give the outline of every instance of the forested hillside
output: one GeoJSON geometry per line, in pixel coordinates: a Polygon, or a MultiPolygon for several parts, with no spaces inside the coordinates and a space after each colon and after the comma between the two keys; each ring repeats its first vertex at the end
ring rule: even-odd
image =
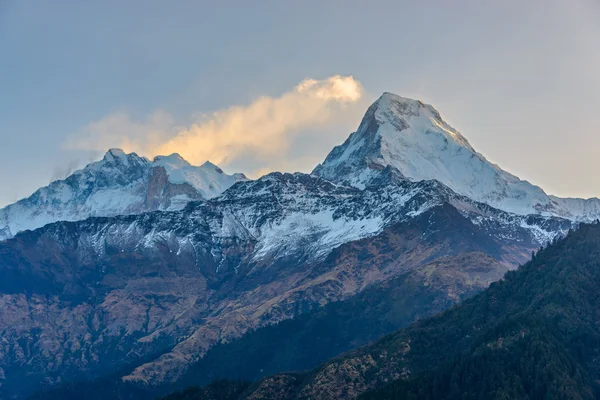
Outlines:
{"type": "Polygon", "coordinates": [[[482,293],[439,315],[416,323],[373,344],[333,359],[311,372],[300,374],[280,374],[263,379],[237,398],[310,399],[362,398],[367,399],[589,399],[600,397],[600,290],[600,224],[586,224],[549,247],[538,252],[531,261],[514,271],[482,293]]]}

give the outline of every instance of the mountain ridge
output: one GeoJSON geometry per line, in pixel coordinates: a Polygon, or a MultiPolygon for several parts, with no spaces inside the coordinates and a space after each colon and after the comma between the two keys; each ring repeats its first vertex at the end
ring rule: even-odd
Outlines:
{"type": "Polygon", "coordinates": [[[514,268],[536,248],[572,226],[570,221],[552,217],[512,215],[458,195],[436,181],[411,182],[404,180],[362,190],[341,186],[311,175],[273,173],[254,181],[240,182],[213,199],[190,203],[181,211],[158,211],[136,215],[91,218],[82,221],[53,223],[37,230],[23,232],[0,244],[0,330],[8,342],[0,345],[0,368],[11,371],[41,371],[56,384],[71,377],[73,369],[93,376],[107,368],[97,362],[120,357],[129,362],[162,349],[161,354],[132,370],[123,380],[140,385],[158,385],[178,379],[189,365],[220,340],[234,339],[251,329],[285,320],[305,311],[352,296],[376,282],[388,280],[405,269],[426,264],[435,246],[425,246],[428,240],[436,243],[442,254],[452,254],[452,244],[437,243],[436,236],[452,232],[458,239],[465,225],[467,237],[479,236],[501,245],[502,251],[486,245],[482,248],[506,268],[514,268]],[[400,262],[383,265],[386,256],[369,251],[369,246],[349,258],[337,249],[357,246],[357,241],[374,239],[395,224],[422,226],[420,232],[393,245],[406,251],[400,262]],[[444,215],[453,215],[455,223],[440,225],[444,215]],[[44,357],[30,358],[22,355],[33,349],[44,357]],[[69,357],[70,351],[82,351],[81,357],[69,357]]]}
{"type": "Polygon", "coordinates": [[[217,166],[209,162],[197,167],[190,164],[177,154],[156,157],[151,161],[134,153],[127,154],[121,150],[113,148],[108,150],[101,160],[91,163],[62,180],[57,180],[39,189],[29,197],[0,209],[0,240],[9,238],[23,230],[39,228],[49,223],[59,221],[73,221],[95,216],[114,216],[124,214],[136,214],[148,211],[182,209],[189,201],[208,199],[216,196],[237,182],[247,180],[244,174],[227,175],[217,166]]]}
{"type": "MultiPolygon", "coordinates": [[[[503,170],[475,150],[464,136],[445,122],[435,108],[418,100],[408,99],[386,91],[366,112],[356,132],[352,133],[343,144],[335,147],[322,163],[314,167],[313,174],[336,183],[363,188],[369,185],[377,185],[382,178],[381,170],[386,170],[397,179],[422,180],[437,180],[459,194],[508,212],[524,215],[533,214],[566,218],[576,222],[588,222],[600,218],[600,199],[562,198],[546,194],[542,189],[503,170]]],[[[0,209],[0,240],[5,239],[24,229],[34,229],[47,223],[62,220],[79,220],[92,216],[110,216],[148,211],[181,209],[190,201],[212,198],[222,193],[236,182],[248,179],[242,174],[227,175],[218,167],[208,161],[199,167],[193,166],[176,153],[168,156],[157,156],[151,161],[134,153],[126,154],[121,149],[109,149],[102,160],[90,164],[66,178],[39,189],[30,197],[0,209]],[[101,171],[108,166],[114,167],[111,171],[101,171]]]]}

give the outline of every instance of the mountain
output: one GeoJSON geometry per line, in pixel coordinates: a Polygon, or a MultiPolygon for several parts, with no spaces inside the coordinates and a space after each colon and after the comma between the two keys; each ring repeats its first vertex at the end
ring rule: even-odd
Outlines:
{"type": "Polygon", "coordinates": [[[58,180],[36,191],[32,196],[0,209],[0,240],[8,238],[23,230],[39,228],[51,222],[81,220],[93,216],[112,216],[124,214],[136,214],[148,211],[182,209],[189,201],[211,198],[221,193],[236,182],[248,179],[242,174],[227,175],[215,165],[208,162],[199,167],[191,165],[177,154],[156,157],[152,162],[134,153],[126,154],[120,149],[110,149],[100,161],[92,163],[63,180],[58,180]]]}
{"type": "MultiPolygon", "coordinates": [[[[205,201],[191,202],[184,210],[53,223],[37,230],[23,232],[0,244],[0,330],[3,340],[0,344],[1,385],[5,393],[13,394],[66,381],[91,379],[132,365],[122,378],[126,382],[154,385],[175,381],[214,344],[237,338],[250,330],[289,319],[335,301],[343,301],[374,285],[416,269],[443,270],[444,265],[457,264],[456,256],[476,253],[496,259],[484,275],[475,268],[465,275],[465,286],[455,293],[442,284],[439,289],[450,304],[459,300],[462,293],[473,293],[529,257],[532,250],[570,228],[569,220],[536,215],[524,216],[510,214],[460,196],[436,181],[386,181],[385,170],[377,185],[363,190],[337,185],[311,175],[274,173],[254,181],[239,182],[221,195],[205,201]]],[[[416,275],[424,285],[432,275],[423,273],[416,275]]]]}
{"type": "MultiPolygon", "coordinates": [[[[600,224],[584,224],[576,231],[536,254],[532,260],[515,271],[510,272],[500,281],[492,284],[488,289],[439,315],[416,323],[367,346],[335,358],[309,372],[281,374],[263,379],[243,394],[229,397],[237,399],[337,399],[341,398],[382,399],[593,399],[600,397],[600,331],[599,318],[600,300],[597,289],[600,281],[600,224]]],[[[187,399],[197,399],[188,391],[187,399]]],[[[182,396],[170,396],[174,400],[182,396]]]]}
{"type": "MultiPolygon", "coordinates": [[[[371,341],[421,318],[435,314],[484,289],[492,282],[499,279],[512,266],[486,254],[493,254],[499,258],[509,249],[485,235],[451,206],[446,204],[435,208],[407,222],[393,225],[377,236],[342,245],[311,270],[310,277],[319,281],[330,280],[327,286],[304,285],[304,296],[294,295],[296,308],[303,306],[307,309],[293,318],[252,330],[239,339],[226,339],[212,348],[173,384],[161,385],[152,389],[142,386],[149,393],[138,398],[146,398],[190,385],[205,385],[218,378],[255,380],[278,371],[310,369],[331,357],[371,341]],[[329,297],[334,295],[343,299],[320,307],[310,306],[310,298],[329,297]],[[335,283],[344,287],[345,297],[336,293],[335,283]],[[353,295],[357,284],[366,288],[353,295]]],[[[78,398],[83,392],[89,400],[106,398],[108,390],[113,396],[125,397],[140,390],[140,385],[124,384],[114,375],[112,379],[102,378],[80,384],[68,384],[55,389],[46,390],[39,397],[47,400],[78,398]]]]}
{"type": "MultiPolygon", "coordinates": [[[[459,247],[454,255],[436,256],[430,261],[407,269],[393,278],[370,285],[361,292],[345,300],[331,303],[288,320],[252,331],[239,339],[221,343],[212,348],[185,373],[184,377],[176,383],[180,386],[207,385],[216,379],[239,379],[254,381],[268,375],[284,371],[301,371],[313,368],[328,359],[370,342],[420,319],[439,313],[484,289],[492,282],[500,280],[509,267],[481,251],[472,251],[459,247]]],[[[368,239],[356,244],[356,254],[369,245],[371,252],[378,252],[393,261],[406,257],[385,251],[385,246],[392,246],[396,243],[390,236],[399,233],[396,226],[374,240],[368,239]]]]}
{"type": "Polygon", "coordinates": [[[378,171],[387,167],[391,168],[399,175],[414,181],[435,179],[462,195],[502,210],[522,215],[537,214],[566,218],[576,221],[592,221],[600,217],[600,200],[596,198],[588,199],[565,199],[547,195],[541,188],[514,176],[491,163],[482,155],[474,150],[465,137],[444,121],[436,109],[419,101],[401,97],[390,93],[384,93],[367,111],[358,129],[341,145],[334,148],[323,162],[314,169],[313,174],[335,182],[362,188],[370,184],[372,178],[378,171]]]}
{"type": "MultiPolygon", "coordinates": [[[[232,377],[220,360],[253,362],[235,346],[272,328],[291,341],[252,341],[252,349],[264,349],[269,343],[273,352],[256,363],[264,371],[248,368],[237,378],[256,379],[282,368],[310,368],[329,357],[442,310],[482,290],[505,273],[529,259],[531,252],[562,236],[583,218],[556,211],[509,212],[452,190],[443,176],[419,179],[403,168],[405,157],[414,156],[414,169],[429,156],[445,160],[447,148],[436,144],[441,132],[415,128],[435,120],[434,110],[428,106],[392,106],[386,94],[367,111],[359,130],[346,141],[354,145],[336,148],[313,175],[273,173],[251,182],[242,176],[227,176],[211,163],[195,168],[176,155],[152,160],[112,149],[104,159],[10,207],[7,232],[12,238],[0,242],[0,390],[0,397],[21,398],[41,388],[44,399],[56,385],[67,389],[89,384],[103,394],[123,385],[140,394],[192,378],[194,371],[211,371],[217,379],[232,377]],[[281,358],[293,342],[300,348],[307,345],[309,354],[281,358]],[[284,322],[297,318],[300,335],[290,334],[284,322]],[[355,309],[357,318],[333,319],[334,313],[346,314],[355,309]],[[339,323],[339,332],[324,334],[330,321],[339,323]],[[352,322],[364,328],[348,335],[352,322]],[[310,332],[318,333],[323,342],[311,340],[310,332]],[[35,223],[42,228],[25,230],[27,224],[35,223]],[[414,149],[430,150],[426,158],[414,149]],[[412,143],[401,138],[411,131],[412,143]],[[379,103],[388,101],[386,113],[379,103]]],[[[449,152],[461,161],[469,144],[457,134],[446,146],[461,145],[464,150],[449,152]]],[[[506,190],[509,200],[515,202],[514,191],[506,190]]]]}

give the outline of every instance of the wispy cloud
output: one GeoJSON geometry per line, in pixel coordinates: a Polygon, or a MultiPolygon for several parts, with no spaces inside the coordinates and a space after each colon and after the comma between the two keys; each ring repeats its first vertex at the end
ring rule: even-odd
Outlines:
{"type": "MultiPolygon", "coordinates": [[[[315,131],[347,118],[356,119],[355,111],[350,105],[357,104],[363,96],[362,84],[352,77],[336,75],[323,80],[306,79],[291,90],[277,97],[259,97],[250,104],[234,106],[202,115],[184,126],[177,126],[174,120],[168,113],[157,111],[143,121],[133,121],[127,113],[118,112],[91,123],[68,141],[67,148],[102,151],[112,147],[119,147],[128,152],[132,151],[151,157],[164,154],[179,153],[190,162],[198,164],[208,160],[224,166],[234,163],[238,166],[240,157],[249,156],[254,159],[265,159],[265,164],[260,166],[260,172],[297,164],[290,156],[290,147],[302,132],[315,131]]],[[[306,154],[293,154],[299,160],[308,158],[306,154]]]]}

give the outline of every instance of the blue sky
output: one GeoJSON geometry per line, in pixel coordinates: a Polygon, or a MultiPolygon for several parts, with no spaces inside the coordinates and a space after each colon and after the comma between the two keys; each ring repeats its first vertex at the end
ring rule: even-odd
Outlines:
{"type": "Polygon", "coordinates": [[[506,169],[560,196],[600,196],[596,173],[600,168],[600,123],[597,117],[600,97],[600,3],[594,0],[481,2],[477,1],[368,1],[223,1],[124,1],[83,2],[79,1],[0,1],[0,205],[14,201],[72,169],[102,155],[99,149],[84,150],[68,145],[75,138],[89,133],[89,125],[113,115],[125,115],[129,121],[144,122],[157,113],[167,115],[171,125],[188,125],[198,115],[252,104],[260,96],[279,98],[307,78],[322,80],[335,75],[352,76],[363,86],[362,100],[326,123],[300,125],[281,156],[294,162],[284,164],[266,154],[252,157],[246,154],[226,159],[226,171],[263,171],[274,168],[308,170],[354,129],[367,105],[386,90],[430,103],[483,154],[506,169]]]}

